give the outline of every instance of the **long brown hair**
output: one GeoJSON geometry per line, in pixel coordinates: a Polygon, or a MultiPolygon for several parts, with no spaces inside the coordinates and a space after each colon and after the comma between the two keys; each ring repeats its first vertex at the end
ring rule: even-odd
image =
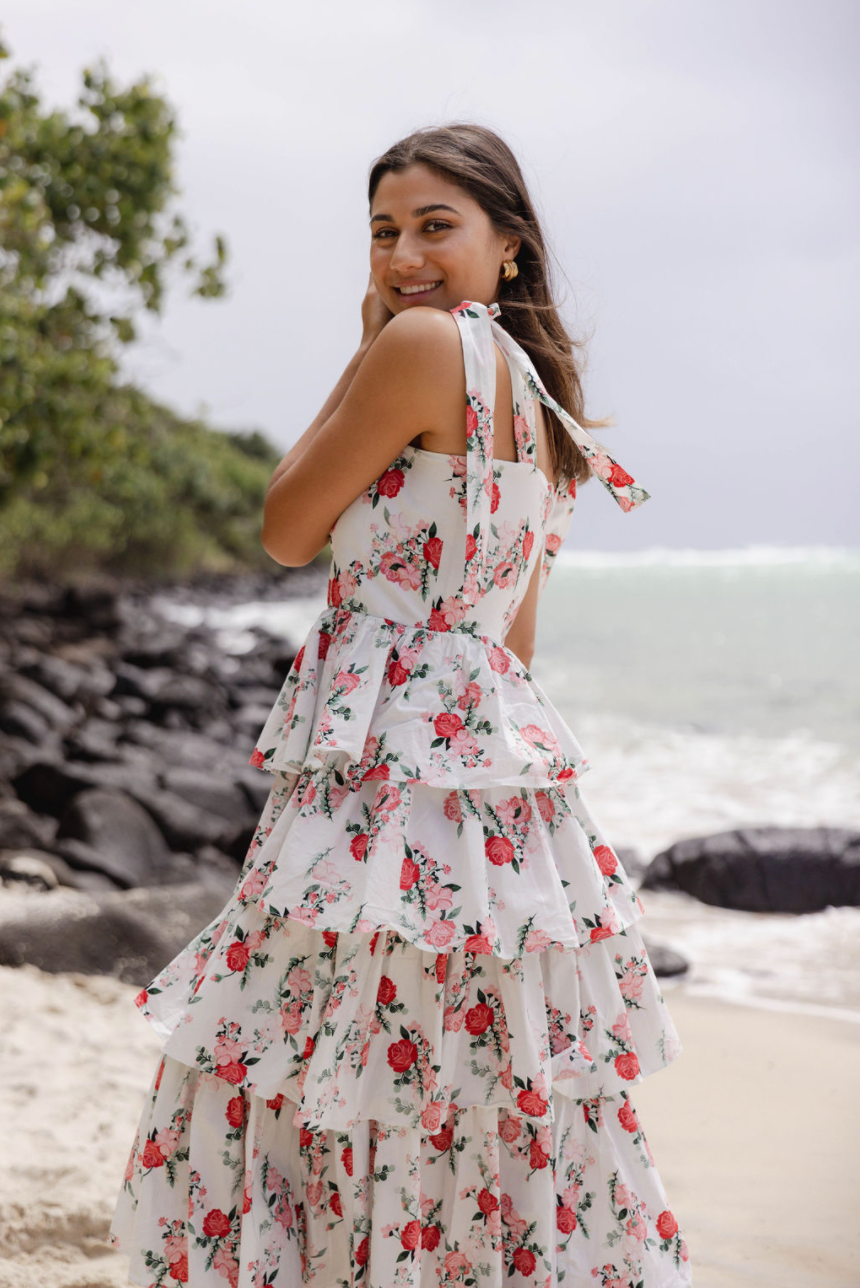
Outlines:
{"type": "MultiPolygon", "coordinates": [[[[505,141],[491,129],[472,123],[455,122],[444,126],[423,128],[398,141],[372,163],[368,184],[368,200],[371,207],[377,187],[385,172],[401,170],[420,162],[463,189],[481,206],[497,231],[516,235],[522,240],[516,259],[519,274],[509,282],[500,278],[497,298],[502,312],[499,321],[530,357],[549,394],[585,429],[611,425],[611,419],[591,420],[585,416],[581,373],[585,361],[578,356],[585,343],[568,335],[562,323],[551,290],[547,247],[518,161],[505,141]]],[[[589,464],[559,419],[546,407],[550,454],[559,484],[585,480],[592,474],[589,464]]]]}

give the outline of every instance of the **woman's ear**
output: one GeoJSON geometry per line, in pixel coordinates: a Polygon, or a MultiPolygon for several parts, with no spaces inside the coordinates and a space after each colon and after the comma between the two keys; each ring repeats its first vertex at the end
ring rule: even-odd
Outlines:
{"type": "Polygon", "coordinates": [[[521,246],[521,240],[518,236],[507,234],[503,243],[504,259],[509,260],[515,258],[521,246]]]}

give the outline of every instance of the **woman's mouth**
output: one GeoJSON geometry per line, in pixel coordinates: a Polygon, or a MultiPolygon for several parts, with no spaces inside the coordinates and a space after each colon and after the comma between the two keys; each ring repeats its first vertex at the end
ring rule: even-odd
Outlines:
{"type": "Polygon", "coordinates": [[[440,280],[411,283],[405,283],[393,288],[401,298],[421,301],[430,295],[441,283],[441,278],[440,280]]]}

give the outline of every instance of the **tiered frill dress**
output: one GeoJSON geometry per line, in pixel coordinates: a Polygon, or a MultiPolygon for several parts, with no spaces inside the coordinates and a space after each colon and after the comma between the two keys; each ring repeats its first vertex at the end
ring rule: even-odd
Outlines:
{"type": "Polygon", "coordinates": [[[334,524],[328,600],[296,658],[251,760],[273,776],[271,791],[234,892],[221,912],[135,999],[163,1043],[118,1197],[108,1241],[128,1255],[134,1284],[246,1288],[414,1288],[600,1285],[604,1288],[677,1288],[691,1283],[688,1253],[629,1094],[632,1086],[674,1060],[682,1048],[636,924],[645,911],[619,860],[585,803],[578,784],[589,761],[536,680],[503,642],[537,563],[543,586],[571,517],[575,486],[556,490],[536,464],[535,398],[553,407],[623,510],[649,496],[547,393],[529,359],[498,322],[499,306],[464,302],[456,310],[466,371],[467,454],[450,456],[407,447],[334,524]],[[507,358],[513,385],[518,461],[493,459],[494,340],[507,358]]]}

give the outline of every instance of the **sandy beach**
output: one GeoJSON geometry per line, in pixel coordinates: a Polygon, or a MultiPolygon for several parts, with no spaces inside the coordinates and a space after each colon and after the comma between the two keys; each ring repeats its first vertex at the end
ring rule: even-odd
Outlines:
{"type": "MultiPolygon", "coordinates": [[[[790,1012],[773,1012],[685,994],[684,984],[665,981],[666,995],[685,1048],[679,1060],[631,1091],[675,1213],[688,1241],[696,1288],[833,1288],[860,1284],[860,1128],[855,1110],[860,1025],[790,1012]]],[[[120,1288],[126,1284],[125,1258],[103,1244],[145,1090],[160,1044],[132,1003],[136,988],[105,977],[72,974],[52,976],[29,966],[0,969],[2,1163],[0,1167],[0,1288],[120,1288]]]]}

